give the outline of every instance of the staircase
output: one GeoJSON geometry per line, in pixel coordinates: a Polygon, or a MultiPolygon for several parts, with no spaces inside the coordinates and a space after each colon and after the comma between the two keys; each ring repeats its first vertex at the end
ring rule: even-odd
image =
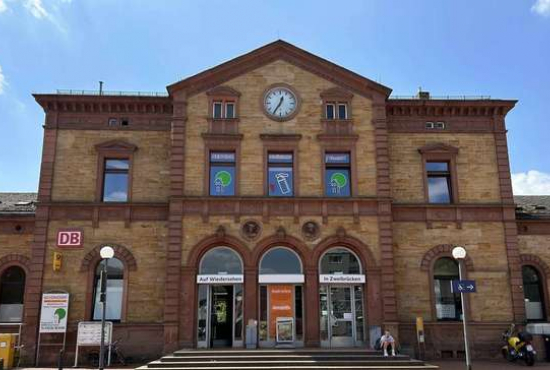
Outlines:
{"type": "Polygon", "coordinates": [[[323,369],[346,370],[375,369],[438,369],[438,367],[426,364],[422,361],[415,360],[405,355],[400,355],[393,357],[384,357],[380,351],[361,349],[258,349],[253,350],[235,349],[211,350],[181,350],[139,368],[139,370],[153,370],[157,369],[176,370],[180,369],[193,370],[213,370],[217,369],[230,370],[244,369],[248,370],[295,369],[312,369],[319,370],[323,369]]]}

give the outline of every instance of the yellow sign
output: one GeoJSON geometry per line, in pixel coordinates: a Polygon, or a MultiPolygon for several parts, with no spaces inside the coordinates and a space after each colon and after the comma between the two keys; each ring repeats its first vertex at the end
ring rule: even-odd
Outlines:
{"type": "Polygon", "coordinates": [[[62,262],[62,253],[60,252],[54,252],[53,255],[53,271],[59,271],[61,270],[62,262]]]}

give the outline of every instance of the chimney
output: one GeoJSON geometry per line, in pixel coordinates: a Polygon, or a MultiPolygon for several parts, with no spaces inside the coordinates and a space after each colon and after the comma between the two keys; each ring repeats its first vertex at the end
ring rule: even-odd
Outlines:
{"type": "Polygon", "coordinates": [[[417,98],[423,100],[429,100],[430,98],[430,93],[427,91],[422,91],[421,87],[420,86],[417,94],[417,98]]]}

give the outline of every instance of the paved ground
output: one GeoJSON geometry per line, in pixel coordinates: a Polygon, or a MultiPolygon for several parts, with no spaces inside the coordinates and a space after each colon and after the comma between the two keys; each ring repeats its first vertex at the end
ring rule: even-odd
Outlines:
{"type": "MultiPolygon", "coordinates": [[[[525,369],[530,369],[525,364],[520,362],[516,363],[508,363],[504,361],[474,361],[472,364],[472,370],[490,370],[525,369]]],[[[466,370],[465,362],[452,360],[453,361],[426,361],[430,364],[439,366],[441,370],[466,370]]],[[[541,369],[550,369],[550,362],[539,362],[535,364],[534,368],[541,369]]]]}
{"type": "MultiPolygon", "coordinates": [[[[530,369],[522,363],[508,363],[504,361],[474,361],[472,364],[472,370],[497,370],[520,369],[530,369]]],[[[466,370],[465,362],[453,360],[448,361],[429,361],[426,363],[439,366],[441,370],[466,370]]],[[[535,364],[534,368],[541,369],[546,369],[550,370],[550,362],[539,362],[535,364]]],[[[57,368],[24,368],[20,370],[57,370],[57,368]]],[[[109,368],[109,370],[127,370],[130,368],[109,368]]],[[[66,367],[67,370],[82,370],[76,368],[66,367]]],[[[130,369],[134,369],[133,365],[130,369]]]]}

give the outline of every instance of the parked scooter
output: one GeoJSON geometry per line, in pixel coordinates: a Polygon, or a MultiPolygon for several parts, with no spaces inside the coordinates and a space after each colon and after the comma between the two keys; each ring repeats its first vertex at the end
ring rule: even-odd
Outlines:
{"type": "Polygon", "coordinates": [[[514,335],[515,328],[515,324],[511,324],[510,328],[502,334],[505,344],[502,348],[503,357],[508,361],[513,362],[519,359],[524,360],[527,366],[533,366],[535,362],[536,352],[532,344],[532,334],[525,332],[520,332],[514,335]]]}

